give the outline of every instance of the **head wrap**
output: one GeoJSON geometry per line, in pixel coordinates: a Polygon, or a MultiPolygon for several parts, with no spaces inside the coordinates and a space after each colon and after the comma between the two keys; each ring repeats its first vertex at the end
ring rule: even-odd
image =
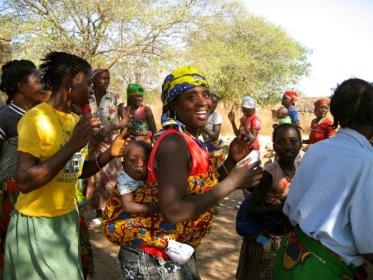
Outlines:
{"type": "Polygon", "coordinates": [[[110,74],[109,70],[107,69],[95,69],[93,72],[93,78],[96,78],[96,76],[100,76],[101,74],[106,73],[110,74]]]}
{"type": "Polygon", "coordinates": [[[292,101],[296,101],[298,97],[298,96],[297,92],[293,91],[285,91],[284,95],[282,96],[284,96],[292,100],[292,101]]]}
{"type": "Polygon", "coordinates": [[[129,96],[133,95],[137,95],[144,96],[144,89],[141,85],[137,84],[129,84],[127,88],[127,95],[129,96]]]}
{"type": "Polygon", "coordinates": [[[329,106],[330,104],[330,100],[327,98],[319,98],[321,99],[317,99],[314,103],[315,108],[317,106],[322,106],[320,105],[329,106]]]}
{"type": "Polygon", "coordinates": [[[208,83],[204,74],[193,66],[184,66],[174,71],[166,77],[162,85],[162,90],[161,99],[163,103],[163,113],[161,117],[161,123],[163,127],[171,125],[176,125],[180,127],[185,126],[179,121],[178,121],[172,117],[167,107],[176,97],[180,95],[184,92],[192,88],[200,86],[204,86],[209,87],[208,83]]]}
{"type": "Polygon", "coordinates": [[[249,109],[254,109],[256,108],[256,104],[257,104],[255,99],[249,96],[245,96],[245,98],[244,96],[241,103],[241,107],[243,107],[249,109]]]}

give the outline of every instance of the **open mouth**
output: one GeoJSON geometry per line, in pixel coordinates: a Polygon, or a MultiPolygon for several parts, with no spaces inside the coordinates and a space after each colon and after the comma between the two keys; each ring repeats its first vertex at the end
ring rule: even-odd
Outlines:
{"type": "Polygon", "coordinates": [[[203,119],[203,120],[207,118],[208,114],[207,110],[202,110],[204,111],[199,111],[195,113],[196,115],[199,119],[203,119]]]}

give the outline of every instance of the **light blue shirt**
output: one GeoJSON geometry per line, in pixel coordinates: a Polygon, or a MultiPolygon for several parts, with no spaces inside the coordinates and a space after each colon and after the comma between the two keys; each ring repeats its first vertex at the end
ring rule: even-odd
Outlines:
{"type": "Polygon", "coordinates": [[[120,195],[122,195],[133,192],[134,191],[139,187],[143,185],[143,181],[137,181],[131,177],[123,170],[119,173],[118,180],[118,188],[120,195]]]}
{"type": "Polygon", "coordinates": [[[354,130],[348,128],[340,129],[338,134],[334,137],[314,144],[305,155],[293,180],[291,188],[284,206],[283,211],[289,218],[293,225],[298,224],[303,231],[308,235],[319,241],[325,246],[339,255],[348,264],[360,265],[365,261],[361,254],[373,253],[373,148],[369,141],[361,134],[354,130]]]}

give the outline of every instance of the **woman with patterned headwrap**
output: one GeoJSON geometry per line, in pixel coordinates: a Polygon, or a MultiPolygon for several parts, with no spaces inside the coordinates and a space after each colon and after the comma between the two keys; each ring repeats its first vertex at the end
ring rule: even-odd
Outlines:
{"type": "Polygon", "coordinates": [[[253,171],[257,165],[251,165],[246,161],[236,164],[250,152],[250,148],[244,140],[236,139],[231,144],[228,158],[216,173],[215,163],[197,137],[206,125],[210,109],[212,105],[209,90],[209,86],[203,73],[193,67],[189,66],[175,70],[167,76],[162,86],[162,98],[163,106],[162,123],[163,129],[160,133],[148,160],[148,175],[145,185],[134,192],[134,201],[142,203],[153,203],[158,202],[160,213],[137,216],[129,216],[119,210],[121,207],[115,199],[108,203],[104,225],[104,233],[110,241],[121,245],[119,256],[123,273],[126,279],[200,279],[197,270],[194,256],[182,264],[168,258],[161,247],[168,246],[167,237],[190,245],[195,248],[208,233],[211,227],[212,213],[210,209],[226,196],[235,190],[245,186],[258,184],[261,174],[261,170],[253,171]],[[159,242],[158,236],[165,237],[166,243],[159,242]]]}
{"type": "Polygon", "coordinates": [[[151,108],[147,106],[143,105],[144,94],[144,90],[142,86],[138,84],[129,84],[127,88],[127,106],[121,110],[121,114],[129,119],[128,124],[129,132],[130,136],[138,140],[145,139],[150,131],[153,135],[156,131],[156,126],[153,114],[151,108]]]}

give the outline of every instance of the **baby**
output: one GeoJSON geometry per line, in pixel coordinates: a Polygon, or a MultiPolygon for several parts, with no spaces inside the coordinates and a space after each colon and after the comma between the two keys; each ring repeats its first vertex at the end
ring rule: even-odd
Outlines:
{"type": "Polygon", "coordinates": [[[289,124],[293,123],[291,121],[291,119],[288,113],[288,109],[287,109],[283,106],[282,106],[278,108],[277,113],[278,124],[280,125],[285,123],[289,124]]]}
{"type": "MultiPolygon", "coordinates": [[[[153,204],[142,204],[134,201],[134,191],[141,186],[142,187],[147,176],[147,162],[151,151],[151,147],[148,143],[141,141],[133,141],[126,147],[122,161],[123,170],[119,174],[117,187],[121,197],[121,201],[124,212],[131,214],[142,214],[151,213],[159,210],[159,206],[157,203],[153,204]]],[[[190,258],[194,251],[193,247],[187,244],[181,243],[174,240],[167,240],[168,245],[163,251],[175,262],[181,264],[185,263],[190,258]]]]}

